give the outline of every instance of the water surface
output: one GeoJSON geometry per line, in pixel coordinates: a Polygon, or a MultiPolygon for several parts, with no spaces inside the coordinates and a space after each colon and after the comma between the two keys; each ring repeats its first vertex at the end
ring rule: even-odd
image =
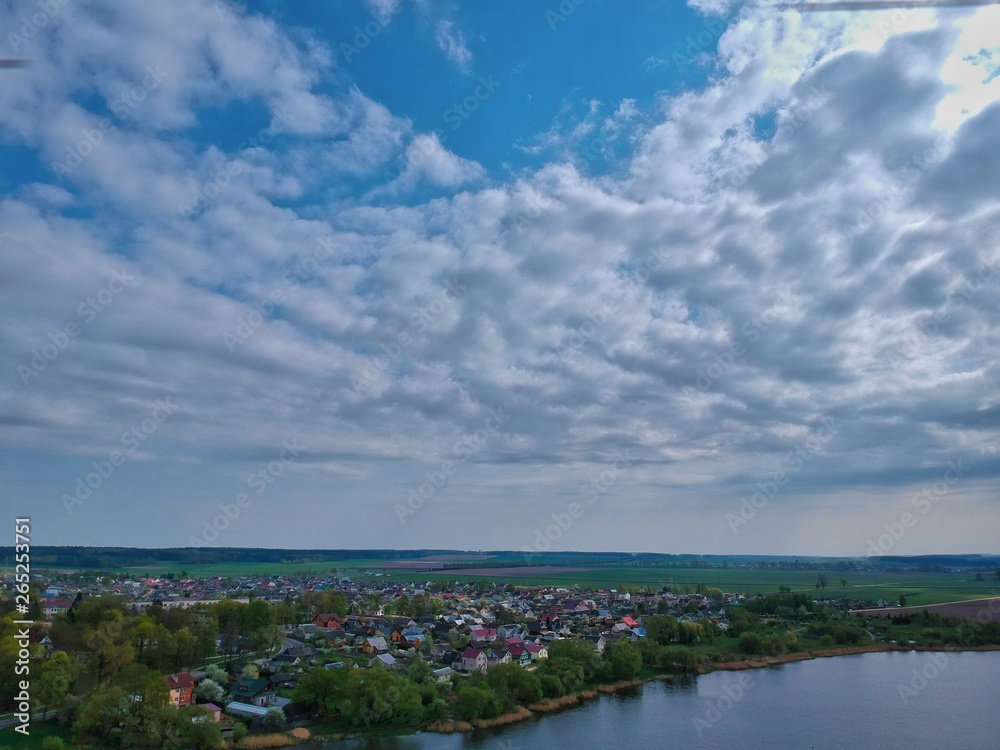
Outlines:
{"type": "Polygon", "coordinates": [[[555,715],[540,716],[502,729],[447,736],[427,733],[408,737],[305,745],[312,750],[460,750],[467,748],[496,748],[502,750],[633,747],[638,748],[762,748],[784,750],[896,747],[912,750],[941,750],[945,748],[996,750],[1000,747],[1000,652],[933,653],[929,652],[883,652],[819,659],[742,672],[717,672],[673,684],[653,682],[625,693],[603,697],[555,715]]]}

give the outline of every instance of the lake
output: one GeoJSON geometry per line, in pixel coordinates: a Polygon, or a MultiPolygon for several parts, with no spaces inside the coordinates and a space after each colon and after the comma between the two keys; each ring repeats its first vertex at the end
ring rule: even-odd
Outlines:
{"type": "Polygon", "coordinates": [[[514,750],[590,747],[681,748],[762,748],[784,750],[895,747],[917,750],[952,748],[995,750],[1000,747],[1000,652],[886,652],[818,659],[741,672],[718,672],[671,684],[655,681],[625,693],[602,697],[558,714],[542,716],[500,729],[464,735],[423,734],[405,737],[302,745],[313,750],[459,750],[467,748],[514,750]]]}

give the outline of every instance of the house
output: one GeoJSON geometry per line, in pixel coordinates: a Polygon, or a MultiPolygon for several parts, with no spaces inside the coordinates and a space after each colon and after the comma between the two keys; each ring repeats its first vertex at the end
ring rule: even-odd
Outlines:
{"type": "Polygon", "coordinates": [[[362,647],[363,654],[375,654],[388,653],[389,647],[384,637],[378,636],[366,637],[362,647]]]}
{"type": "Polygon", "coordinates": [[[255,680],[247,678],[241,678],[230,688],[230,694],[234,702],[264,707],[271,705],[275,697],[275,688],[267,678],[259,678],[255,680]]]}
{"type": "Polygon", "coordinates": [[[47,619],[51,619],[56,615],[61,614],[69,610],[73,603],[73,600],[62,598],[55,598],[51,599],[43,599],[41,602],[44,614],[47,619]]]}
{"type": "Polygon", "coordinates": [[[599,634],[600,635],[587,635],[583,636],[584,639],[589,641],[594,644],[594,646],[598,654],[603,654],[606,646],[606,640],[604,636],[599,634]]]}
{"type": "Polygon", "coordinates": [[[201,706],[209,711],[209,716],[213,722],[217,723],[221,721],[222,708],[213,703],[208,703],[201,706]]]}
{"type": "Polygon", "coordinates": [[[272,669],[283,669],[297,665],[300,661],[300,657],[289,653],[282,653],[271,658],[268,663],[272,669]]]}
{"type": "Polygon", "coordinates": [[[490,628],[473,628],[470,634],[470,642],[475,646],[483,647],[489,644],[493,641],[497,639],[497,631],[490,628]]]}
{"type": "Polygon", "coordinates": [[[542,644],[526,644],[525,649],[529,652],[531,660],[534,661],[543,660],[548,658],[548,650],[546,646],[542,644]]]}
{"type": "Polygon", "coordinates": [[[497,634],[499,637],[508,641],[508,643],[513,639],[523,639],[525,635],[524,629],[519,624],[510,624],[506,625],[502,625],[497,628],[497,634]]]}
{"type": "Polygon", "coordinates": [[[348,634],[343,629],[334,629],[326,632],[329,644],[335,647],[346,645],[348,641],[348,634]]]}
{"type": "Polygon", "coordinates": [[[492,650],[486,651],[487,659],[488,668],[499,664],[511,663],[512,657],[508,649],[503,649],[498,651],[492,650]]]}
{"type": "Polygon", "coordinates": [[[322,614],[317,614],[313,619],[312,623],[319,628],[335,629],[339,629],[342,623],[342,619],[334,613],[326,613],[322,614]]]}
{"type": "Polygon", "coordinates": [[[529,666],[531,659],[530,654],[525,647],[523,643],[519,644],[513,644],[508,646],[507,651],[511,658],[511,662],[518,664],[523,667],[529,666]]]}
{"type": "Polygon", "coordinates": [[[461,670],[468,672],[479,671],[485,673],[488,668],[488,659],[486,653],[483,649],[472,648],[470,647],[461,653],[461,670]]]}
{"type": "Polygon", "coordinates": [[[390,654],[384,653],[377,656],[369,661],[369,666],[375,666],[379,664],[387,668],[393,668],[397,666],[397,660],[390,654]]]}
{"type": "Polygon", "coordinates": [[[194,703],[194,677],[189,673],[180,673],[178,674],[168,675],[165,679],[167,680],[169,695],[169,704],[176,708],[182,708],[194,703]]]}

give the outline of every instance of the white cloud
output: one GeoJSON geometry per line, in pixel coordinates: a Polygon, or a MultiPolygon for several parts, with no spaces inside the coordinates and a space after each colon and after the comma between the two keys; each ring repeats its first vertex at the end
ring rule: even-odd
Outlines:
{"type": "MultiPolygon", "coordinates": [[[[951,457],[980,455],[999,442],[995,389],[1000,331],[995,303],[999,215],[996,90],[961,67],[979,43],[975,20],[944,21],[934,29],[897,28],[882,41],[858,43],[862,21],[758,15],[751,9],[720,40],[719,74],[703,89],[666,99],[661,110],[643,113],[634,102],[577,101],[536,145],[554,151],[556,161],[504,183],[355,89],[317,95],[327,58],[268,19],[190,9],[202,26],[130,5],[114,15],[74,4],[37,44],[37,63],[5,79],[0,117],[7,137],[37,149],[46,163],[62,158],[106,116],[79,103],[87,91],[111,101],[157,57],[174,63],[169,75],[62,180],[31,183],[0,199],[1,382],[2,445],[71,460],[109,450],[156,398],[171,394],[182,408],[161,437],[144,448],[146,487],[183,487],[201,500],[178,500],[165,543],[182,543],[214,500],[169,468],[197,460],[234,469],[268,459],[285,436],[298,435],[310,452],[276,500],[319,519],[328,503],[361,515],[348,542],[416,547],[460,530],[447,504],[503,502],[528,522],[566,504],[617,449],[629,450],[636,463],[593,516],[640,510],[647,530],[583,529],[567,546],[661,548],[672,512],[691,523],[666,544],[731,544],[723,513],[832,415],[840,429],[776,505],[773,528],[788,534],[850,497],[864,499],[863,521],[841,523],[850,535],[878,527],[883,487],[901,497],[951,457]],[[499,406],[512,415],[504,430],[427,513],[427,537],[376,536],[405,487],[499,406]],[[250,101],[290,122],[282,137],[237,148],[188,140],[184,129],[233,101],[250,101]],[[598,135],[625,146],[625,171],[595,179],[574,150],[598,135]],[[19,371],[71,321],[82,330],[24,385],[19,371]],[[122,269],[136,279],[89,321],[78,313],[122,269]],[[831,504],[815,516],[793,502],[823,497],[831,504]],[[413,196],[429,186],[438,198],[421,204],[413,196]],[[250,331],[231,347],[223,336],[250,331]]],[[[1000,466],[980,459],[952,539],[967,533],[1000,466]]],[[[33,489],[25,481],[23,496],[51,507],[62,488],[33,489]]],[[[769,520],[747,535],[759,548],[776,540],[769,520]]],[[[124,506],[136,490],[124,481],[108,495],[124,506]]],[[[336,545],[319,523],[311,543],[336,545]]],[[[276,543],[258,528],[244,543],[276,543]]],[[[484,534],[469,543],[516,545],[484,534]]]]}
{"type": "Polygon", "coordinates": [[[391,18],[399,12],[403,4],[403,0],[364,0],[365,4],[378,19],[384,22],[388,22],[391,18]]]}
{"type": "Polygon", "coordinates": [[[440,50],[462,70],[468,70],[472,59],[472,54],[468,47],[463,33],[455,27],[453,22],[449,20],[440,20],[437,26],[435,40],[440,50]]]}
{"type": "Polygon", "coordinates": [[[483,179],[486,175],[485,169],[476,162],[459,157],[444,147],[436,134],[425,134],[415,137],[406,149],[403,159],[403,168],[398,178],[385,188],[392,191],[411,188],[422,179],[432,185],[453,188],[483,179]]]}

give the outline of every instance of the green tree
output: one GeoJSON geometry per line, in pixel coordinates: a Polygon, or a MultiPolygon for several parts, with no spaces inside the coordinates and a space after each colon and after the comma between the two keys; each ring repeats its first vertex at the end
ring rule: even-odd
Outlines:
{"type": "Polygon", "coordinates": [[[549,659],[567,658],[582,666],[585,680],[592,681],[605,675],[607,664],[597,652],[594,644],[587,640],[573,639],[563,639],[553,642],[549,647],[549,659]]]}
{"type": "Polygon", "coordinates": [[[536,670],[535,674],[541,679],[546,675],[557,679],[562,687],[562,694],[575,692],[581,688],[585,679],[583,667],[571,658],[555,656],[542,662],[536,670]]]}
{"type": "Polygon", "coordinates": [[[220,685],[225,685],[228,681],[228,676],[225,670],[224,670],[216,664],[210,664],[205,669],[206,677],[214,681],[220,685]]]}
{"type": "Polygon", "coordinates": [[[170,651],[169,656],[173,673],[182,671],[193,666],[201,659],[201,649],[197,638],[186,625],[174,633],[170,645],[170,651]]]}
{"type": "Polygon", "coordinates": [[[239,747],[249,734],[249,730],[245,724],[241,722],[236,722],[231,735],[231,739],[235,747],[239,747]]]}
{"type": "Polygon", "coordinates": [[[218,703],[225,699],[226,693],[220,685],[212,679],[206,678],[197,685],[195,692],[199,699],[206,702],[218,703]]]}
{"type": "Polygon", "coordinates": [[[664,645],[677,641],[679,630],[678,620],[674,617],[666,615],[654,615],[645,619],[644,623],[647,633],[646,638],[660,644],[664,645]]]}
{"type": "Polygon", "coordinates": [[[615,679],[624,680],[636,678],[642,667],[642,655],[636,646],[628,642],[616,644],[610,648],[609,660],[611,665],[611,674],[615,679]]]}
{"type": "Polygon", "coordinates": [[[421,684],[431,682],[435,680],[433,670],[429,664],[422,658],[418,656],[414,656],[410,661],[406,668],[405,673],[408,679],[412,680],[415,684],[421,684]]]}
{"type": "Polygon", "coordinates": [[[469,685],[460,689],[456,706],[456,711],[461,718],[472,721],[484,718],[492,718],[502,711],[500,703],[489,687],[469,685]]]}
{"type": "Polygon", "coordinates": [[[498,696],[508,705],[516,703],[525,705],[539,701],[542,697],[542,689],[538,678],[534,673],[526,671],[516,664],[498,664],[490,669],[487,674],[486,681],[498,696]]]}
{"type": "Polygon", "coordinates": [[[761,648],[761,636],[755,632],[744,632],[739,639],[739,647],[742,652],[749,654],[755,654],[760,652],[761,648]]]}
{"type": "Polygon", "coordinates": [[[73,727],[73,733],[80,745],[95,742],[102,746],[106,745],[114,730],[123,723],[129,703],[124,692],[120,687],[103,685],[99,685],[78,708],[73,727]]]}
{"type": "Polygon", "coordinates": [[[328,717],[335,716],[339,711],[339,706],[345,695],[349,672],[344,669],[317,669],[303,675],[300,679],[294,693],[294,701],[323,716],[328,717]]]}
{"type": "Polygon", "coordinates": [[[405,678],[380,667],[370,669],[350,671],[346,691],[346,698],[342,706],[342,713],[354,724],[367,727],[379,724],[392,723],[413,723],[419,718],[422,708],[421,697],[416,685],[405,678]]]}
{"type": "Polygon", "coordinates": [[[124,642],[121,618],[102,621],[93,629],[88,632],[84,640],[96,665],[96,674],[98,682],[104,682],[117,674],[133,660],[134,652],[131,646],[124,642]]]}
{"type": "Polygon", "coordinates": [[[136,660],[142,663],[146,663],[147,653],[147,648],[157,640],[157,623],[151,617],[145,616],[140,616],[131,622],[127,635],[127,640],[134,647],[136,660]]]}
{"type": "Polygon", "coordinates": [[[126,729],[141,734],[156,733],[155,727],[160,719],[160,709],[167,709],[169,698],[169,691],[166,681],[159,672],[139,664],[130,664],[116,676],[115,684],[122,689],[130,704],[124,718],[126,729]]]}
{"type": "Polygon", "coordinates": [[[276,731],[284,728],[286,722],[286,718],[282,709],[276,706],[272,706],[267,709],[263,719],[263,725],[267,730],[276,731]]]}
{"type": "Polygon", "coordinates": [[[69,655],[62,651],[55,651],[51,656],[42,666],[40,676],[35,684],[34,693],[39,705],[43,712],[43,721],[50,710],[60,711],[65,704],[75,677],[76,670],[73,662],[69,655]]]}

